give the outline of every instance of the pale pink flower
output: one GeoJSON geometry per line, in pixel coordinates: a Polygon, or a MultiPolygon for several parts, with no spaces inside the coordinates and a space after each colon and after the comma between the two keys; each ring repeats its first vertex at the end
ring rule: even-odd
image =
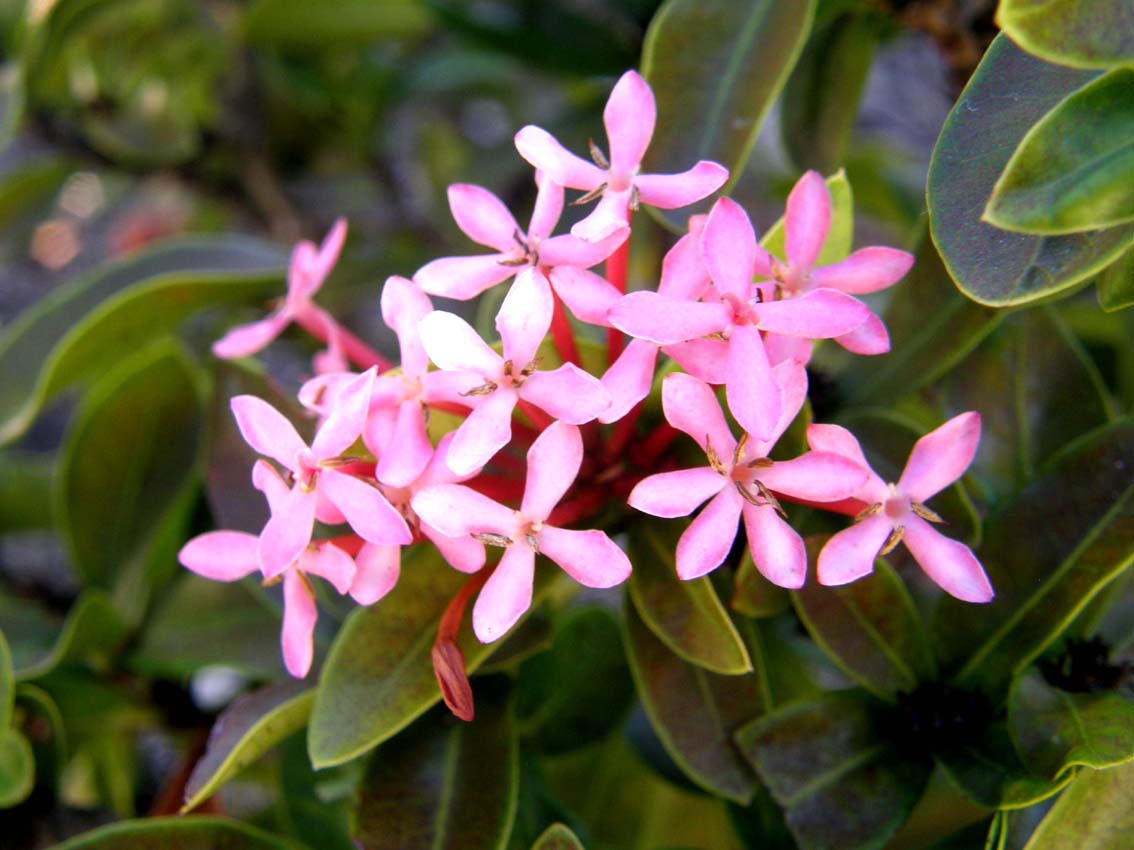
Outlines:
{"type": "Polygon", "coordinates": [[[708,456],[709,466],[657,474],[641,480],[630,494],[629,505],[660,518],[686,516],[707,500],[711,500],[680,537],[676,552],[676,570],[681,579],[695,579],[722,565],[735,539],[739,521],[743,515],[750,550],[756,567],[775,585],[793,588],[803,586],[807,567],[806,551],[801,537],[781,516],[783,512],[775,493],[815,502],[832,502],[848,497],[866,482],[867,469],[833,452],[810,452],[789,461],[772,461],[767,455],[801,408],[806,395],[806,376],[801,365],[788,359],[775,367],[776,382],[782,392],[781,415],[768,440],[734,439],[710,385],[683,373],[670,374],[663,383],[662,405],[668,423],[692,437],[708,456]]]}
{"type": "Polygon", "coordinates": [[[478,256],[440,258],[425,265],[414,275],[414,280],[426,293],[462,300],[473,298],[492,286],[510,279],[521,269],[552,268],[559,266],[591,267],[608,258],[628,236],[630,230],[624,226],[613,231],[601,241],[589,242],[573,235],[550,236],[561,216],[564,200],[564,188],[537,171],[538,192],[528,232],[522,231],[503,202],[489,190],[470,184],[453,184],[448,189],[450,208],[460,229],[473,241],[494,249],[496,253],[478,256]]]}
{"type": "Polygon", "coordinates": [[[607,102],[603,115],[610,151],[609,162],[593,142],[591,152],[594,163],[582,159],[569,152],[545,130],[529,124],[515,135],[515,144],[522,157],[557,183],[570,188],[586,191],[588,199],[602,197],[595,210],[572,228],[572,233],[589,241],[600,241],[628,224],[630,211],[642,203],[665,209],[680,208],[706,197],[723,185],[728,177],[728,170],[715,162],[700,161],[690,170],[677,174],[639,174],[641,163],[653,134],[656,120],[656,104],[648,83],[637,73],[629,70],[617,82],[607,102]]]}
{"type": "Polygon", "coordinates": [[[410,543],[411,536],[402,517],[386,501],[377,487],[339,470],[342,453],[357,440],[365,423],[375,372],[373,368],[355,378],[340,393],[309,448],[289,421],[269,404],[256,397],[243,394],[232,399],[231,406],[244,440],[259,453],[271,458],[289,471],[294,481],[286,496],[271,506],[271,517],[260,535],[259,554],[264,576],[271,579],[286,570],[310,543],[316,516],[327,522],[347,522],[365,540],[378,543],[410,543]]]}
{"type": "Polygon", "coordinates": [[[552,294],[547,279],[529,268],[519,274],[497,314],[496,326],[502,340],[503,357],[487,345],[461,317],[442,311],[433,311],[419,323],[420,337],[428,356],[441,370],[458,372],[467,376],[466,401],[476,406],[458,429],[449,453],[449,467],[458,474],[466,474],[485,465],[511,438],[511,421],[514,408],[521,399],[565,422],[579,425],[594,419],[610,405],[610,396],[598,380],[569,362],[552,371],[539,371],[536,353],[550,326],[553,308],[552,294]]]}
{"type": "Polygon", "coordinates": [[[471,535],[485,543],[505,547],[503,556],[475,602],[472,628],[483,643],[495,641],[509,630],[531,605],[536,553],[545,554],[582,585],[603,589],[627,580],[632,568],[626,555],[604,532],[597,530],[567,530],[548,525],[546,520],[575,480],[582,462],[583,444],[578,427],[556,421],[535,440],[529,450],[525,491],[519,511],[507,507],[461,484],[445,484],[422,490],[411,500],[416,515],[448,536],[471,535]]]}
{"type": "MultiPolygon", "coordinates": [[[[872,572],[876,557],[887,553],[902,542],[929,577],[947,592],[964,601],[989,602],[994,593],[982,566],[968,546],[942,535],[931,525],[942,520],[924,503],[961,477],[972,461],[980,439],[981,419],[977,412],[963,412],[917,441],[897,484],[887,484],[872,470],[866,483],[852,497],[869,505],[850,527],[834,535],[823,548],[818,558],[818,578],[822,584],[835,585],[847,584],[872,572]]],[[[810,425],[807,432],[811,449],[837,453],[869,468],[859,444],[851,433],[836,425],[810,425]]]]}
{"type": "Polygon", "coordinates": [[[267,346],[293,321],[306,326],[321,328],[331,344],[329,355],[333,360],[316,360],[319,371],[332,371],[335,363],[343,362],[336,337],[331,335],[337,328],[334,319],[311,300],[334,267],[346,238],[347,226],[345,219],[339,218],[319,247],[305,240],[298,243],[292,253],[288,271],[287,294],[281,306],[262,320],[233,328],[224,337],[213,344],[212,350],[217,357],[228,359],[250,356],[267,346]]]}

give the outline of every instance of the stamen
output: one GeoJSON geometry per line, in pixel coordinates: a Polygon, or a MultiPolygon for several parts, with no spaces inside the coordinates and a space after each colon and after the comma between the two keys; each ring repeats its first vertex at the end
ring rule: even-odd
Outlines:
{"type": "Polygon", "coordinates": [[[537,553],[539,552],[539,540],[538,535],[529,532],[525,534],[525,541],[532,550],[537,553]]]}
{"type": "Polygon", "coordinates": [[[879,502],[871,505],[859,512],[854,518],[854,522],[859,522],[868,518],[879,514],[883,508],[883,504],[879,502]]]}
{"type": "Polygon", "coordinates": [[[266,588],[277,585],[283,581],[285,575],[281,574],[270,578],[265,578],[261,583],[261,587],[266,588]]]}
{"type": "Polygon", "coordinates": [[[735,480],[734,484],[739,494],[750,504],[757,506],[764,506],[765,503],[760,501],[747,490],[741,482],[735,480]]]}
{"type": "Polygon", "coordinates": [[[705,447],[706,454],[711,467],[719,474],[723,475],[727,475],[727,470],[711,445],[710,439],[708,434],[706,434],[705,447]]]}
{"type": "Polygon", "coordinates": [[[782,507],[778,500],[762,482],[757,479],[753,483],[757,488],[762,498],[775,509],[775,511],[785,519],[787,518],[786,512],[782,507]]]}
{"type": "Polygon", "coordinates": [[[510,546],[514,542],[509,538],[500,534],[488,532],[472,533],[472,535],[475,539],[484,544],[504,548],[510,546]]]}
{"type": "Polygon", "coordinates": [[[525,266],[530,264],[530,259],[526,253],[524,256],[516,258],[504,260],[497,260],[498,265],[509,267],[516,267],[525,266]]]}
{"type": "Polygon", "coordinates": [[[356,463],[361,462],[362,458],[355,456],[340,456],[319,461],[318,466],[326,468],[337,468],[347,466],[356,463]]]}
{"type": "Polygon", "coordinates": [[[893,551],[904,538],[905,528],[904,526],[899,525],[894,527],[892,531],[883,545],[878,554],[879,557],[883,557],[893,551]]]}
{"type": "Polygon", "coordinates": [[[774,466],[774,461],[766,457],[760,457],[748,462],[747,467],[750,468],[769,468],[774,466]]]}
{"type": "Polygon", "coordinates": [[[504,361],[503,368],[503,373],[511,377],[513,368],[513,361],[510,359],[504,361]]]}
{"type": "Polygon", "coordinates": [[[458,394],[463,397],[487,395],[495,391],[498,387],[496,383],[490,381],[464,392],[458,394]]]}
{"type": "Polygon", "coordinates": [[[640,204],[640,194],[637,184],[632,184],[628,206],[631,211],[638,211],[640,204]]]}
{"type": "Polygon", "coordinates": [[[537,370],[542,358],[538,357],[530,361],[520,372],[520,377],[526,378],[532,374],[537,370]]]}
{"type": "Polygon", "coordinates": [[[603,182],[594,189],[570,203],[571,206],[577,206],[586,204],[602,196],[607,188],[607,183],[603,182]]]}
{"type": "Polygon", "coordinates": [[[513,239],[519,247],[523,249],[527,252],[528,246],[524,239],[524,235],[517,226],[512,233],[513,239]]]}
{"type": "Polygon", "coordinates": [[[602,151],[597,145],[592,138],[588,138],[588,143],[590,155],[595,164],[602,170],[609,170],[610,164],[608,160],[602,151]]]}
{"type": "Polygon", "coordinates": [[[932,523],[942,524],[946,521],[938,514],[921,503],[917,502],[911,502],[911,508],[915,514],[932,523]]]}
{"type": "Polygon", "coordinates": [[[743,431],[741,436],[735,447],[733,457],[733,467],[738,466],[749,441],[749,434],[743,431]]]}

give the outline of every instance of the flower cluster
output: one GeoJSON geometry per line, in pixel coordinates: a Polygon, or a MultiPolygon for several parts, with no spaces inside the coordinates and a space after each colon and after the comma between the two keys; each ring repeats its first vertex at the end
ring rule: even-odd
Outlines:
{"type": "Polygon", "coordinates": [[[216,530],[189,541],[179,555],[184,566],[207,578],[230,581],[258,572],[266,583],[283,582],[285,610],[282,643],[287,670],[302,678],[310,669],[316,612],[313,575],[365,606],[382,598],[397,583],[402,546],[430,544],[460,572],[487,574],[472,613],[473,630],[483,643],[503,636],[530,606],[537,554],[544,554],[583,586],[608,587],[624,582],[632,568],[621,547],[602,530],[573,528],[623,502],[654,517],[684,517],[708,502],[680,537],[676,572],[686,580],[705,575],[726,561],[742,517],[755,566],[772,582],[791,589],[804,584],[808,565],[803,539],[786,520],[785,502],[800,502],[854,516],[853,525],[831,537],[818,557],[818,581],[841,585],[871,572],[875,558],[903,542],[931,578],[952,595],[971,601],[991,600],[992,590],[973,552],[932,528],[941,519],[924,503],[963,474],[979,443],[980,416],[965,412],[919,440],[898,483],[888,485],[871,470],[854,436],[837,425],[810,425],[808,452],[789,460],[772,459],[774,447],[804,405],[813,340],[830,339],[857,355],[888,351],[887,328],[857,296],[892,286],[910,269],[911,255],[885,247],[867,247],[834,264],[818,264],[831,223],[831,196],[821,175],[805,173],[786,200],[783,258],[763,249],[744,209],[723,197],[667,252],[656,288],[626,293],[626,269],[633,214],[643,204],[672,210],[705,198],[725,185],[728,171],[714,162],[699,162],[681,174],[643,174],[640,167],[656,123],[654,97],[642,77],[630,71],[617,82],[604,111],[609,154],[591,142],[591,163],[568,152],[546,131],[529,125],[516,133],[516,149],[535,168],[536,202],[526,231],[497,197],[478,185],[453,185],[448,192],[452,214],[463,233],[491,252],[433,260],[410,279],[390,276],[381,293],[382,318],[400,341],[401,364],[396,369],[311,301],[337,258],[347,231],[340,220],[320,247],[301,242],[292,256],[286,300],[267,319],[230,331],[213,349],[219,357],[251,356],[293,322],[326,344],[298,398],[319,424],[309,445],[285,417],[261,399],[241,395],[231,403],[244,440],[263,457],[252,469],[252,483],[267,499],[271,517],[259,535],[216,530]],[[430,295],[464,300],[509,283],[496,319],[499,346],[488,344],[460,316],[433,308],[430,295]],[[647,429],[639,417],[654,381],[660,351],[672,362],[661,386],[665,422],[647,429]],[[606,328],[605,364],[583,356],[569,312],[578,324],[606,328]],[[691,437],[706,459],[700,467],[678,470],[668,451],[679,431],[691,437]],[[569,188],[586,193],[572,203],[597,204],[569,233],[554,235],[569,188]],[[431,410],[456,415],[460,423],[441,434],[431,429],[431,410]],[[503,549],[500,559],[487,567],[486,546],[503,549]],[[344,528],[334,537],[316,533],[317,525],[344,528]],[[721,387],[734,430],[713,387],[721,387]]]}

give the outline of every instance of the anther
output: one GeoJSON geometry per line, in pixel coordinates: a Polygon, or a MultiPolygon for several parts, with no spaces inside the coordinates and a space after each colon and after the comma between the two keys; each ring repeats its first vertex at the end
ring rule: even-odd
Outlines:
{"type": "Polygon", "coordinates": [[[911,510],[920,517],[932,523],[941,524],[945,522],[943,518],[931,509],[918,502],[911,502],[911,510]]]}
{"type": "Polygon", "coordinates": [[[595,164],[602,170],[609,170],[610,166],[609,162],[604,154],[594,141],[593,138],[589,138],[588,143],[590,155],[595,164]]]}
{"type": "Polygon", "coordinates": [[[757,479],[753,483],[757,488],[762,498],[773,507],[775,511],[785,519],[787,518],[786,512],[782,507],[778,500],[764,484],[757,479]]]}
{"type": "Polygon", "coordinates": [[[892,531],[883,545],[878,554],[879,557],[883,557],[891,552],[897,547],[904,537],[905,530],[905,526],[897,525],[892,531]]]}
{"type": "Polygon", "coordinates": [[[603,182],[594,189],[579,198],[576,199],[569,204],[572,206],[577,206],[586,204],[602,196],[607,187],[607,183],[603,182]]]}
{"type": "Polygon", "coordinates": [[[733,467],[739,465],[749,440],[749,435],[747,432],[743,432],[734,450],[733,457],[733,467]]]}
{"type": "Polygon", "coordinates": [[[473,388],[468,391],[459,393],[462,397],[487,395],[495,391],[498,387],[496,383],[490,381],[473,388]]]}
{"type": "Polygon", "coordinates": [[[488,532],[472,533],[472,535],[475,539],[484,544],[504,548],[512,545],[513,541],[509,538],[500,534],[488,532]]]}
{"type": "Polygon", "coordinates": [[[854,518],[854,522],[859,522],[870,517],[878,515],[883,510],[883,504],[879,502],[871,505],[859,512],[854,518]]]}
{"type": "Polygon", "coordinates": [[[637,185],[635,183],[631,188],[630,196],[628,206],[631,211],[638,211],[640,204],[640,193],[637,185]]]}
{"type": "Polygon", "coordinates": [[[706,454],[711,467],[719,474],[726,475],[727,471],[720,459],[711,445],[710,439],[708,434],[706,434],[705,447],[706,454]]]}

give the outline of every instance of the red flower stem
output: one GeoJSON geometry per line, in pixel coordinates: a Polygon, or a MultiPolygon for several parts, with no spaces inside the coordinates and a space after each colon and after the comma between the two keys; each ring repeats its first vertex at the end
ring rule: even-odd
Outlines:
{"type": "Polygon", "coordinates": [[[634,461],[639,465],[648,469],[653,466],[680,432],[667,422],[661,422],[640,444],[640,449],[634,461]]]}
{"type": "MultiPolygon", "coordinates": [[[[380,354],[340,324],[335,323],[344,354],[358,367],[364,370],[376,365],[380,373],[394,368],[394,364],[380,354]]],[[[318,341],[327,344],[329,335],[322,323],[312,315],[301,315],[296,317],[297,324],[318,341]]]]}
{"type": "Polygon", "coordinates": [[[536,429],[541,432],[553,423],[555,420],[549,415],[529,402],[522,399],[518,401],[518,407],[521,412],[526,415],[536,429]]]}
{"type": "Polygon", "coordinates": [[[607,487],[595,487],[583,491],[573,498],[558,505],[552,512],[548,518],[547,523],[558,527],[569,525],[596,514],[603,509],[608,500],[610,493],[607,487]]]}
{"type": "Polygon", "coordinates": [[[554,307],[550,331],[553,343],[562,362],[581,367],[581,361],[571,325],[562,301],[552,289],[554,307]]]}
{"type": "Polygon", "coordinates": [[[431,651],[431,657],[436,678],[445,703],[456,717],[468,722],[474,719],[474,702],[464,658],[457,641],[460,628],[468,603],[474,594],[479,591],[493,571],[495,567],[486,567],[470,577],[450,602],[440,620],[437,637],[431,651]]]}
{"type": "Polygon", "coordinates": [[[472,489],[481,494],[500,502],[518,502],[523,496],[523,482],[516,478],[482,474],[465,484],[472,489]]]}
{"type": "Polygon", "coordinates": [[[621,419],[616,422],[611,431],[605,447],[604,458],[608,464],[619,457],[634,434],[634,430],[644,406],[644,402],[639,402],[621,419]]]}
{"type": "MultiPolygon", "coordinates": [[[[622,244],[607,260],[605,265],[606,279],[621,293],[625,293],[627,289],[630,238],[628,237],[622,244]]],[[[607,336],[607,366],[612,365],[621,353],[624,347],[624,338],[622,332],[614,328],[609,328],[607,336]]]]}
{"type": "Polygon", "coordinates": [[[345,552],[351,557],[355,557],[364,544],[364,540],[356,534],[345,534],[328,538],[327,537],[326,542],[334,545],[345,552]]]}

